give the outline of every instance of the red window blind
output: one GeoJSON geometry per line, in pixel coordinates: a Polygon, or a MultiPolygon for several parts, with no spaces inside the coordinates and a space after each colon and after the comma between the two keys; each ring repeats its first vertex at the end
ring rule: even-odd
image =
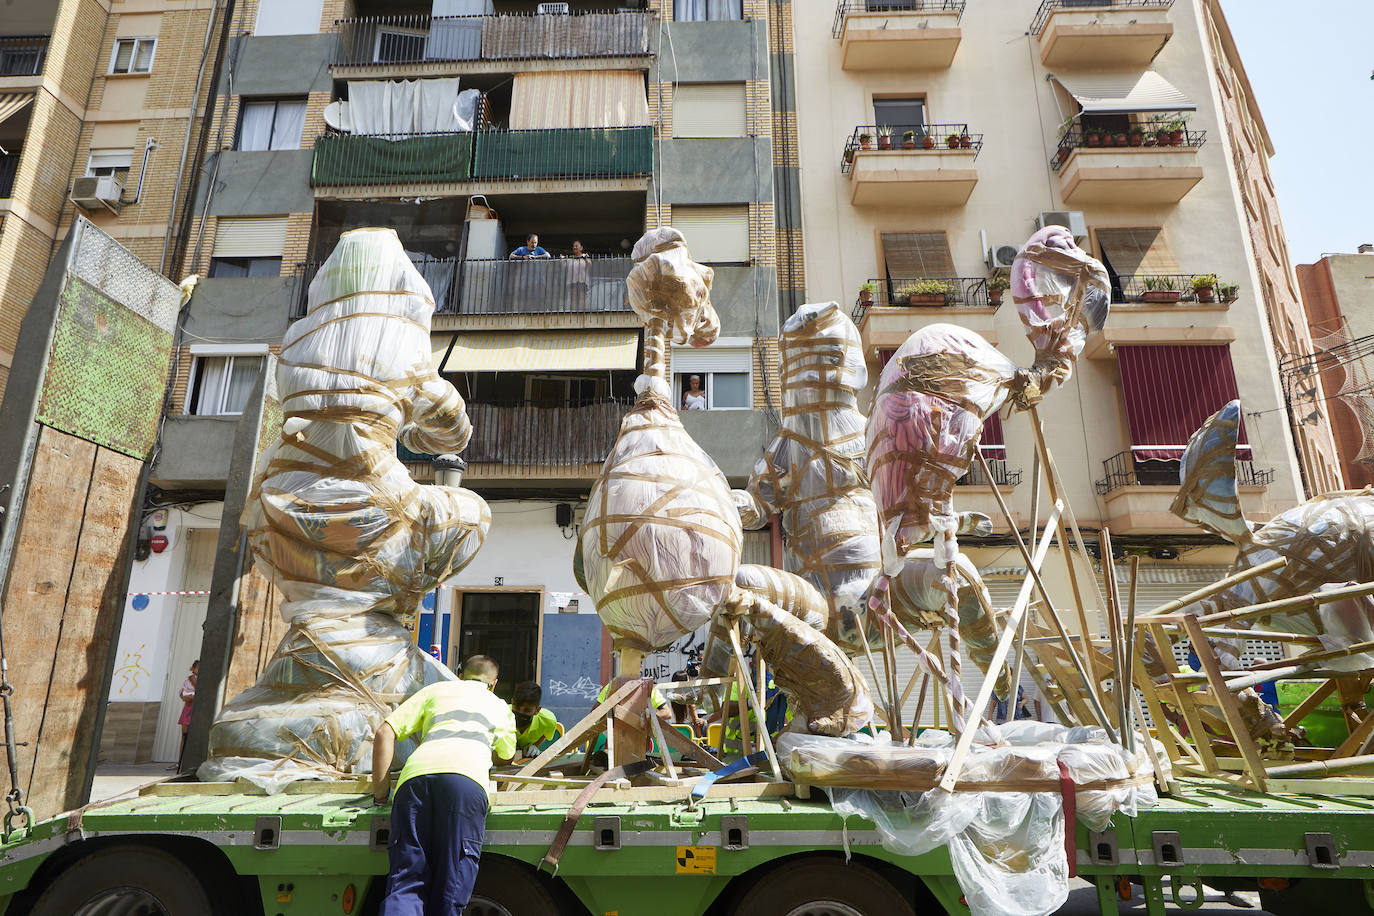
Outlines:
{"type": "Polygon", "coordinates": [[[1005,440],[1000,414],[995,412],[984,419],[979,449],[986,460],[998,460],[1006,458],[1005,440]]]}
{"type": "MultiPolygon", "coordinates": [[[[1133,456],[1137,460],[1178,460],[1190,436],[1212,414],[1239,395],[1228,345],[1193,345],[1137,346],[1123,345],[1116,348],[1131,439],[1133,456]]],[[[1250,460],[1250,449],[1246,446],[1237,450],[1238,459],[1250,460]]],[[[1241,446],[1248,442],[1242,418],[1239,440],[1241,446]]]]}

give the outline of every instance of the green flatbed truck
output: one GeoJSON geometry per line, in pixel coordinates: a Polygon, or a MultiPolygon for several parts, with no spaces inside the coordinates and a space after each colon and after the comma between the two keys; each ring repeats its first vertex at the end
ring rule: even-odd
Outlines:
{"type": "MultiPolygon", "coordinates": [[[[824,799],[755,794],[701,800],[594,803],[583,812],[554,877],[536,869],[568,810],[567,802],[496,804],[489,815],[481,872],[469,914],[579,914],[635,916],[854,914],[967,913],[946,848],[913,858],[884,851],[872,824],[852,817],[846,826],[824,799]]],[[[318,916],[375,912],[385,874],[388,809],[375,807],[361,784],[299,786],[299,794],[247,796],[228,787],[173,781],[52,818],[13,834],[0,850],[0,916],[255,914],[269,916],[318,916]]],[[[1255,794],[1223,782],[1183,779],[1178,792],[1132,818],[1119,814],[1103,835],[1077,829],[1077,872],[1097,886],[1100,912],[1115,914],[1122,879],[1143,883],[1147,914],[1200,905],[1202,883],[1225,889],[1260,889],[1265,908],[1275,913],[1370,913],[1374,874],[1374,798],[1255,794]]]]}

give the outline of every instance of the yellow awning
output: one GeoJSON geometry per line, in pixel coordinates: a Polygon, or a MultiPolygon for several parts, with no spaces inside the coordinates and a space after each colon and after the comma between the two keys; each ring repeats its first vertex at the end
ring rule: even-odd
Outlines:
{"type": "Polygon", "coordinates": [[[587,330],[509,331],[460,333],[441,371],[448,372],[522,372],[542,370],[590,370],[633,369],[637,367],[639,331],[635,329],[599,329],[587,330]]]}
{"type": "Polygon", "coordinates": [[[23,93],[14,93],[0,94],[0,123],[21,111],[33,100],[34,95],[31,91],[23,93]]]}
{"type": "Polygon", "coordinates": [[[434,333],[431,335],[432,349],[432,362],[436,367],[439,366],[448,350],[449,345],[455,336],[453,333],[434,333]]]}

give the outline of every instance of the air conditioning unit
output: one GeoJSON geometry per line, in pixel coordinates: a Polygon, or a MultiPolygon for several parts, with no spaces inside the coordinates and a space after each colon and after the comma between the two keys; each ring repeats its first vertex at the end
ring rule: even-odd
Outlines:
{"type": "Polygon", "coordinates": [[[987,255],[987,263],[989,270],[1010,269],[1019,250],[1019,246],[1012,244],[994,244],[989,249],[987,255]]]}
{"type": "Polygon", "coordinates": [[[537,14],[547,14],[568,15],[570,11],[568,2],[543,2],[538,4],[537,9],[537,14]]]}
{"type": "Polygon", "coordinates": [[[1037,229],[1042,229],[1047,226],[1052,225],[1062,226],[1069,229],[1075,238],[1085,238],[1088,234],[1083,211],[1042,211],[1038,216],[1036,222],[1037,229]]]}
{"type": "Polygon", "coordinates": [[[124,184],[119,178],[111,176],[77,178],[73,183],[71,198],[73,203],[85,210],[96,210],[103,207],[116,215],[119,211],[121,197],[124,190],[124,184]]]}

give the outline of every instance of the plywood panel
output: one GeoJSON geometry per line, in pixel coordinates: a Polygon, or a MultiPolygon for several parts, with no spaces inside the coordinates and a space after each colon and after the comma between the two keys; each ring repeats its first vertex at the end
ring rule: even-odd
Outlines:
{"type": "Polygon", "coordinates": [[[250,568],[241,578],[237,624],[224,693],[225,698],[233,698],[252,686],[260,675],[287,631],[288,626],[280,614],[281,597],[275,586],[255,568],[250,568]]]}

